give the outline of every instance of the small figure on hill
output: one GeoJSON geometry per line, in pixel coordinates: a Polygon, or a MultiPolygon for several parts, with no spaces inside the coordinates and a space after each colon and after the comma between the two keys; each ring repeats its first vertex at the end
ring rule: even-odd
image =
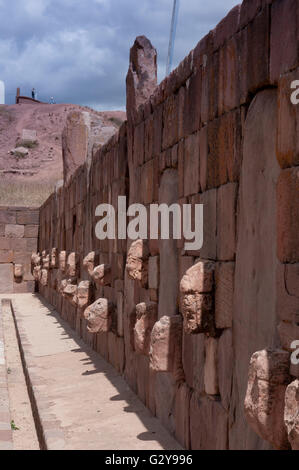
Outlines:
{"type": "Polygon", "coordinates": [[[50,104],[55,104],[54,97],[51,97],[50,100],[50,104]]]}
{"type": "Polygon", "coordinates": [[[36,92],[35,88],[32,88],[32,99],[36,99],[36,92]]]}

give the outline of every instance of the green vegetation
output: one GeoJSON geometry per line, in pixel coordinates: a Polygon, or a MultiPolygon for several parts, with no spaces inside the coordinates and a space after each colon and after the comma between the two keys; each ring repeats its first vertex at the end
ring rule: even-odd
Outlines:
{"type": "Polygon", "coordinates": [[[11,430],[15,431],[18,430],[20,429],[15,425],[14,420],[11,420],[11,430]]]}

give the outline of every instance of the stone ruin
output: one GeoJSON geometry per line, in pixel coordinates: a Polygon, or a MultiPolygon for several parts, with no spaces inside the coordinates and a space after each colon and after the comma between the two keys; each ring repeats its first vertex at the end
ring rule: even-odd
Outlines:
{"type": "Polygon", "coordinates": [[[297,139],[298,109],[290,101],[291,82],[299,77],[298,33],[299,7],[297,0],[247,0],[235,7],[195,48],[161,84],[157,86],[156,51],[145,37],[137,38],[131,50],[127,86],[127,120],[116,135],[82,162],[77,162],[67,140],[76,125],[76,135],[70,143],[86,156],[89,143],[83,115],[70,119],[64,134],[65,182],[40,208],[38,251],[32,257],[32,271],[38,290],[89,345],[113,365],[151,411],[186,449],[299,449],[299,368],[290,361],[292,341],[299,339],[299,179],[297,139]],[[204,243],[201,251],[184,250],[184,240],[98,240],[95,235],[95,208],[102,203],[111,203],[116,209],[118,195],[126,196],[129,203],[139,202],[148,207],[152,203],[204,204],[204,243]],[[288,28],[287,45],[280,41],[288,28]]]}

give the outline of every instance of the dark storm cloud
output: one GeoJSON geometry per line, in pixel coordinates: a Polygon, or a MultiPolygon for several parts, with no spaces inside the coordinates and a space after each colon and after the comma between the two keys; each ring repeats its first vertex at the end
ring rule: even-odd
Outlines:
{"type": "MultiPolygon", "coordinates": [[[[6,100],[11,104],[14,100],[15,90],[18,85],[24,94],[28,94],[33,86],[37,89],[39,98],[47,101],[52,95],[57,102],[69,102],[97,107],[99,109],[119,109],[125,106],[125,77],[128,66],[129,49],[137,35],[145,34],[157,49],[158,53],[159,79],[164,77],[169,35],[170,22],[173,0],[0,0],[0,79],[4,80],[6,85],[6,100]]],[[[174,65],[177,65],[205,34],[236,4],[238,0],[181,0],[179,18],[175,48],[174,65]]]]}

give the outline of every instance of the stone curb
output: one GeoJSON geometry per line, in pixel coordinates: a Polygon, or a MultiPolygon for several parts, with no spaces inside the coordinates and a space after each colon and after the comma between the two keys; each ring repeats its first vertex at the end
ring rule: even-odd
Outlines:
{"type": "Polygon", "coordinates": [[[11,419],[9,403],[8,383],[7,378],[7,370],[5,356],[4,338],[3,329],[2,313],[3,307],[7,305],[10,301],[7,299],[3,299],[0,303],[0,450],[13,450],[13,442],[11,426],[11,419]]]}
{"type": "Polygon", "coordinates": [[[23,368],[35,423],[40,446],[41,450],[61,450],[65,449],[66,445],[63,432],[57,423],[49,418],[50,401],[46,399],[46,397],[42,383],[42,379],[36,372],[38,364],[35,357],[31,354],[30,345],[22,323],[23,323],[21,313],[14,300],[11,300],[11,307],[16,328],[23,368]]]}

